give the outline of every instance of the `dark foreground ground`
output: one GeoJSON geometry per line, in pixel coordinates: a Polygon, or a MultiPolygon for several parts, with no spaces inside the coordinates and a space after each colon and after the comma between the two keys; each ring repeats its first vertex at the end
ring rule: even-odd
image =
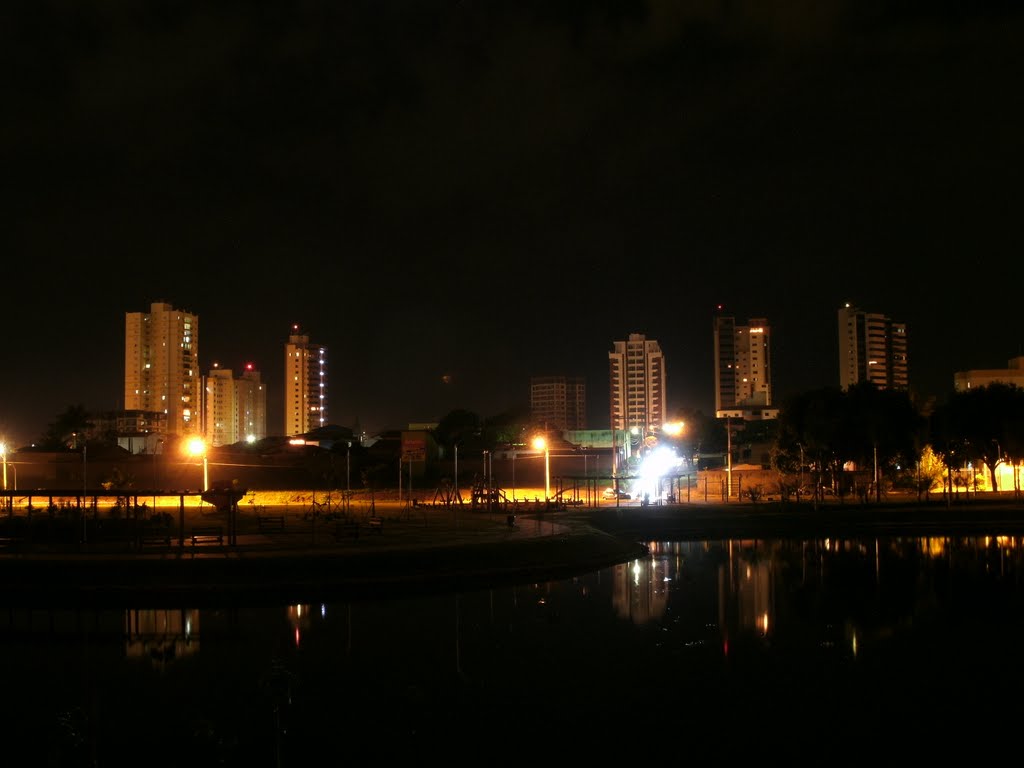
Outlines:
{"type": "MultiPolygon", "coordinates": [[[[136,603],[177,605],[184,599],[196,606],[276,601],[313,602],[317,600],[375,598],[433,592],[463,591],[565,578],[645,556],[650,541],[779,538],[850,537],[869,535],[906,536],[1024,535],[1024,504],[1018,501],[982,502],[975,500],[958,503],[859,505],[762,504],[754,505],[692,504],[644,507],[615,505],[518,517],[511,526],[505,513],[396,509],[376,512],[384,519],[383,530],[336,537],[335,523],[289,517],[282,531],[259,531],[255,520],[239,515],[234,542],[193,545],[177,532],[169,545],[150,548],[126,544],[118,547],[86,546],[57,550],[41,542],[10,542],[0,553],[0,599],[8,604],[67,605],[136,603]]],[[[185,534],[199,526],[224,525],[214,514],[184,522],[185,534]]]]}

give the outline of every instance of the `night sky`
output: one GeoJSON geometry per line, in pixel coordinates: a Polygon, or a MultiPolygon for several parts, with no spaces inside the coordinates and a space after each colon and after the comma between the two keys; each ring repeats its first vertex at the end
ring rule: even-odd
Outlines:
{"type": "Polygon", "coordinates": [[[528,404],[530,375],[585,375],[593,428],[607,428],[607,356],[613,341],[637,332],[659,341],[666,356],[669,407],[713,412],[712,319],[717,303],[740,320],[765,316],[773,328],[775,397],[838,383],[836,310],[846,301],[908,323],[911,387],[920,394],[947,397],[956,370],[1001,367],[1024,350],[1020,325],[1022,172],[1024,168],[1024,3],[856,0],[579,2],[466,0],[150,3],[29,1],[4,4],[0,34],[4,78],[2,271],[7,353],[0,384],[0,436],[17,445],[35,439],[71,404],[96,411],[123,408],[124,315],[160,300],[200,315],[200,370],[256,364],[268,386],[268,432],[282,431],[283,347],[293,322],[330,350],[329,422],[374,432],[437,419],[458,407],[491,417],[528,404]]]}

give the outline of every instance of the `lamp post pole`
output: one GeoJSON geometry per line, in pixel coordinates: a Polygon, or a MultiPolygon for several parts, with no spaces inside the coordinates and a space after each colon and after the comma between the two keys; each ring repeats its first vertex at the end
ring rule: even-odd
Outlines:
{"type": "Polygon", "coordinates": [[[515,467],[516,451],[513,447],[512,454],[512,487],[513,501],[516,501],[516,488],[515,467]]]}
{"type": "Polygon", "coordinates": [[[550,475],[549,452],[550,446],[546,436],[539,435],[532,440],[532,447],[536,450],[543,450],[545,461],[545,500],[550,500],[550,475]]]}
{"type": "Polygon", "coordinates": [[[209,488],[208,475],[208,447],[205,440],[197,436],[190,439],[186,447],[187,453],[193,456],[202,456],[203,477],[202,492],[206,492],[209,488]]]}
{"type": "Polygon", "coordinates": [[[83,443],[83,486],[82,509],[82,542],[87,544],[87,516],[86,511],[87,497],[87,445],[83,443]]]}
{"type": "Polygon", "coordinates": [[[613,423],[612,432],[612,474],[614,477],[617,473],[618,467],[618,453],[616,433],[617,431],[613,423]]]}
{"type": "Polygon", "coordinates": [[[731,417],[726,416],[727,436],[727,494],[726,501],[731,501],[732,485],[732,477],[731,473],[732,469],[732,454],[731,425],[731,417]]]}
{"type": "Polygon", "coordinates": [[[5,492],[8,490],[7,469],[6,446],[4,443],[0,443],[0,456],[2,456],[3,466],[3,489],[5,492]]]}
{"type": "Polygon", "coordinates": [[[545,443],[545,486],[546,500],[550,500],[551,495],[550,490],[550,465],[549,461],[550,457],[549,446],[545,443]]]}
{"type": "Polygon", "coordinates": [[[153,513],[157,513],[157,490],[159,483],[157,475],[158,475],[157,460],[156,447],[154,444],[153,453],[153,513]]]}

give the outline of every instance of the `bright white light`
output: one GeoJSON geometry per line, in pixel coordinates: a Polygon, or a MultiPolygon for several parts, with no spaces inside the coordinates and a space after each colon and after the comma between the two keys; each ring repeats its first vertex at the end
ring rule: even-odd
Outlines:
{"type": "Polygon", "coordinates": [[[681,467],[682,461],[673,448],[663,445],[655,448],[645,455],[638,471],[638,476],[632,487],[633,498],[642,498],[646,495],[652,500],[656,499],[665,494],[665,490],[659,491],[660,481],[662,477],[673,474],[681,467]]]}

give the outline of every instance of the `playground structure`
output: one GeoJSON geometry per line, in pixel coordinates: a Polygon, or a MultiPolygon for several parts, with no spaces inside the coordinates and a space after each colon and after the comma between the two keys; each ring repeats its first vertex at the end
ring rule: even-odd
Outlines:
{"type": "Polygon", "coordinates": [[[598,478],[586,478],[583,483],[577,478],[555,478],[551,498],[545,499],[536,495],[531,499],[524,496],[513,498],[508,490],[479,475],[473,479],[468,502],[464,500],[458,488],[447,478],[443,479],[435,492],[431,506],[453,507],[468,503],[472,511],[514,513],[518,511],[563,510],[571,506],[597,506],[599,498],[598,487],[598,478]]]}

